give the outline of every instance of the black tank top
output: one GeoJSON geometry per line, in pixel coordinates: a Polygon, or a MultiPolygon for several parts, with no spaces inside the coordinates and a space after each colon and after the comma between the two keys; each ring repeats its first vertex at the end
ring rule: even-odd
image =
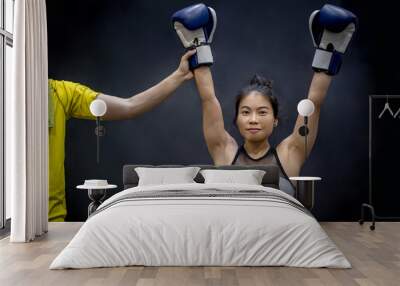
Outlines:
{"type": "Polygon", "coordinates": [[[278,166],[279,170],[279,186],[281,190],[293,196],[294,196],[295,190],[294,186],[290,181],[287,175],[282,166],[277,153],[275,149],[271,146],[268,151],[265,155],[257,159],[251,158],[246,151],[243,145],[238,148],[238,149],[231,165],[273,165],[278,166]]]}

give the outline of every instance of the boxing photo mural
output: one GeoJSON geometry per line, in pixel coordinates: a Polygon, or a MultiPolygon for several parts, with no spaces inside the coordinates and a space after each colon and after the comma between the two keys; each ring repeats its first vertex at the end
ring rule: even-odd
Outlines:
{"type": "MultiPolygon", "coordinates": [[[[313,162],[312,152],[317,146],[321,114],[325,114],[324,106],[331,98],[327,95],[333,81],[347,81],[339,76],[345,56],[358,25],[357,16],[344,8],[329,4],[296,16],[305,24],[289,26],[310,33],[311,37],[304,45],[304,50],[310,51],[299,76],[304,82],[294,81],[295,88],[280,84],[280,77],[273,81],[266,76],[275,67],[283,70],[289,66],[288,61],[266,57],[237,68],[231,68],[250,57],[247,51],[253,48],[260,57],[257,37],[246,43],[248,31],[260,38],[269,37],[245,24],[232,35],[220,34],[216,23],[224,31],[234,24],[230,13],[239,13],[235,8],[219,15],[219,9],[200,3],[177,9],[165,23],[151,23],[144,34],[153,38],[150,46],[135,40],[135,50],[150,52],[139,56],[122,50],[126,61],[148,57],[149,64],[132,68],[121,61],[114,71],[130,71],[130,76],[115,75],[116,84],[99,82],[99,87],[118,90],[131,84],[124,81],[133,75],[146,81],[134,89],[139,89],[158,78],[159,71],[164,72],[175,62],[173,48],[182,56],[178,68],[159,83],[132,96],[118,97],[95,91],[78,83],[51,80],[54,116],[56,129],[50,129],[54,156],[50,171],[50,220],[63,221],[66,216],[64,169],[64,139],[66,135],[66,120],[71,117],[102,120],[126,120],[110,124],[101,145],[101,159],[90,147],[90,164],[79,161],[89,157],[80,149],[83,142],[73,142],[80,121],[74,122],[68,148],[75,153],[69,155],[68,170],[75,173],[67,181],[86,189],[106,188],[112,180],[121,189],[94,202],[83,226],[50,265],[50,269],[108,267],[137,265],[152,266],[274,266],[352,268],[351,263],[323,229],[314,213],[318,208],[313,191],[324,190],[323,180],[316,189],[313,184],[321,177],[303,176],[307,161],[313,162]],[[287,129],[281,107],[281,94],[285,90],[292,93],[290,98],[293,124],[287,129]],[[231,44],[232,37],[244,40],[224,53],[219,44],[211,48],[214,42],[231,44]],[[105,108],[90,112],[89,107],[94,100],[102,100],[105,108]],[[168,27],[170,33],[153,35],[156,24],[168,27]],[[98,165],[96,171],[86,171],[81,164],[98,165]],[[225,122],[224,113],[233,117],[233,126],[225,122]],[[306,90],[303,84],[311,74],[311,82],[306,90]],[[165,101],[173,92],[178,94],[165,101]],[[236,99],[231,95],[237,88],[236,99]],[[148,76],[155,69],[157,75],[148,76]],[[240,83],[250,78],[241,88],[240,83]],[[185,82],[189,83],[178,89],[185,82]]],[[[141,28],[128,23],[115,45],[122,47],[129,41],[124,31],[134,32],[141,28]]],[[[305,171],[323,177],[323,173],[318,165],[305,171]]],[[[260,48],[282,49],[269,44],[260,48]]],[[[113,77],[106,70],[107,76],[98,73],[100,78],[113,77]]]]}
{"type": "MultiPolygon", "coordinates": [[[[398,56],[393,40],[396,30],[395,5],[348,0],[327,2],[316,0],[299,2],[289,1],[156,1],[0,0],[15,6],[15,29],[6,29],[3,23],[11,20],[0,4],[0,50],[8,63],[11,48],[16,59],[11,80],[0,81],[0,109],[5,116],[0,116],[0,132],[5,143],[0,159],[5,176],[0,176],[0,221],[12,231],[0,229],[0,285],[48,285],[74,281],[76,285],[99,284],[243,285],[352,284],[396,285],[399,269],[397,243],[400,239],[397,176],[400,157],[396,138],[400,116],[398,56]],[[7,200],[12,200],[11,209],[2,207],[7,200]],[[26,242],[21,253],[21,245],[14,242],[26,242]],[[6,92],[11,85],[16,92],[6,92]]],[[[3,67],[1,74],[11,74],[3,67]]]]}
{"type": "Polygon", "coordinates": [[[398,285],[400,226],[398,178],[400,157],[398,138],[400,119],[400,63],[395,38],[397,31],[396,4],[346,0],[274,1],[158,1],[0,0],[0,63],[0,171],[0,285],[164,285],[398,285]]]}

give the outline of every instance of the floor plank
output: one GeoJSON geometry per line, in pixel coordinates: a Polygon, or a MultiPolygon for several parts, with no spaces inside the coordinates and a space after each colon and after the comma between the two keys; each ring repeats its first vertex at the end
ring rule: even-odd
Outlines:
{"type": "Polygon", "coordinates": [[[68,286],[83,285],[125,285],[148,286],[178,286],[182,285],[205,286],[227,285],[231,286],[302,285],[307,286],[330,285],[362,286],[399,285],[400,275],[400,222],[378,222],[375,231],[370,231],[367,225],[360,226],[357,222],[326,222],[321,224],[330,237],[339,247],[352,264],[353,269],[316,269],[281,267],[145,267],[141,266],[76,270],[64,270],[50,271],[48,267],[57,254],[63,249],[79,229],[83,223],[49,223],[49,233],[31,243],[10,243],[8,238],[0,239],[0,285],[4,286],[29,285],[64,285],[68,286]]]}

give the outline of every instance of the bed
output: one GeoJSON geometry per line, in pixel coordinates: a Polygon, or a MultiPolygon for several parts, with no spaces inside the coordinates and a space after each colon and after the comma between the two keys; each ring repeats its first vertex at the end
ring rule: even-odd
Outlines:
{"type": "MultiPolygon", "coordinates": [[[[273,266],[351,268],[350,263],[325,232],[314,217],[300,202],[278,189],[279,179],[279,170],[274,166],[220,166],[197,165],[203,170],[212,169],[235,170],[255,169],[265,171],[260,185],[205,183],[202,175],[198,172],[193,183],[178,184],[138,185],[139,178],[135,167],[155,167],[147,165],[125,165],[123,169],[124,190],[107,199],[85,223],[71,241],[52,262],[50,269],[113,267],[134,265],[155,266],[273,266]]],[[[181,167],[169,165],[163,168],[181,167]]]]}

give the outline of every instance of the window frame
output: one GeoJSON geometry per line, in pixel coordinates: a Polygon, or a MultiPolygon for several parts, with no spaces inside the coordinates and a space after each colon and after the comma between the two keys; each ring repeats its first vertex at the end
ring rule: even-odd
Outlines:
{"type": "MultiPolygon", "coordinates": [[[[8,15],[6,15],[6,0],[0,0],[0,11],[1,15],[0,24],[0,93],[0,236],[2,236],[5,232],[9,232],[10,224],[10,220],[6,218],[6,201],[5,178],[5,133],[5,103],[6,85],[8,84],[5,79],[6,77],[6,47],[8,46],[12,48],[13,46],[13,34],[6,30],[6,23],[8,15]]],[[[12,13],[14,14],[15,0],[7,0],[12,2],[12,13]]],[[[14,30],[14,27],[11,29],[14,30]]],[[[14,15],[10,16],[13,17],[14,15]]]]}

